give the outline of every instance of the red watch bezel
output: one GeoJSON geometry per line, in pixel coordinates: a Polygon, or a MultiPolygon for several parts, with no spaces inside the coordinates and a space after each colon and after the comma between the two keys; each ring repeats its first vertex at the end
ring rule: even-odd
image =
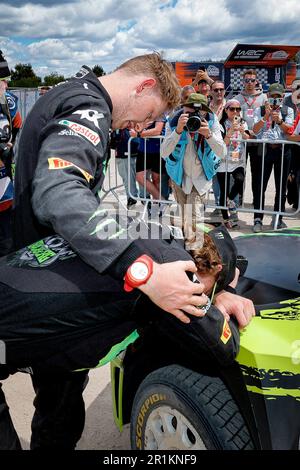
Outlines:
{"type": "Polygon", "coordinates": [[[148,281],[151,276],[153,272],[153,262],[152,258],[145,254],[135,260],[129,267],[126,272],[124,279],[124,289],[127,293],[138,287],[144,284],[148,281]],[[141,262],[145,264],[148,268],[148,272],[147,276],[143,279],[135,279],[131,272],[132,265],[138,262],[141,262]]]}

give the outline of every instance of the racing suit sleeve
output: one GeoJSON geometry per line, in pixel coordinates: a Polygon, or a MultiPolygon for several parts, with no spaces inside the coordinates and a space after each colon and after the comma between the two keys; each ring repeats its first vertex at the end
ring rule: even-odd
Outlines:
{"type": "Polygon", "coordinates": [[[90,97],[88,102],[81,97],[67,99],[60,114],[47,123],[43,130],[37,167],[34,176],[32,186],[33,190],[32,205],[34,212],[40,223],[49,227],[64,238],[86,263],[94,267],[98,272],[102,272],[122,253],[128,248],[132,241],[127,239],[125,232],[123,237],[116,236],[122,232],[114,213],[110,217],[110,212],[100,207],[97,193],[101,188],[101,180],[104,176],[106,161],[106,149],[111,118],[109,109],[103,99],[90,97]]]}
{"type": "Polygon", "coordinates": [[[173,341],[183,349],[183,354],[193,355],[196,360],[202,360],[207,361],[209,358],[217,363],[225,366],[231,364],[239,352],[240,336],[238,327],[234,319],[228,322],[217,308],[212,304],[209,309],[203,317],[199,318],[190,316],[191,320],[190,324],[184,324],[171,315],[165,315],[161,314],[158,323],[159,329],[173,341]]]}
{"type": "MultiPolygon", "coordinates": [[[[46,124],[43,130],[37,168],[33,180],[32,208],[39,221],[64,238],[85,262],[101,273],[109,269],[110,274],[118,278],[122,278],[129,265],[138,257],[144,253],[151,255],[155,261],[163,262],[161,254],[165,248],[159,240],[135,241],[141,236],[130,229],[131,221],[124,216],[121,224],[118,209],[114,207],[102,208],[96,193],[101,189],[101,180],[105,165],[105,155],[111,116],[108,107],[99,100],[90,98],[88,104],[77,97],[68,99],[61,113],[46,124]]],[[[179,254],[177,259],[182,259],[179,254]]]]}

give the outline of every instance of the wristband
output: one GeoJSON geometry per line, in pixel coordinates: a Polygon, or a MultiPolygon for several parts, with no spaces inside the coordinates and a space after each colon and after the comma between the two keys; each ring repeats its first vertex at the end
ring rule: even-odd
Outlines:
{"type": "Polygon", "coordinates": [[[229,286],[224,287],[224,290],[227,292],[234,294],[236,294],[236,289],[228,285],[229,286]]]}

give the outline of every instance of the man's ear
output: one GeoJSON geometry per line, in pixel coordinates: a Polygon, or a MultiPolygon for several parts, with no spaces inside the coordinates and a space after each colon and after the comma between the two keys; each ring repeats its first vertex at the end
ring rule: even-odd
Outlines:
{"type": "Polygon", "coordinates": [[[222,271],[223,267],[222,264],[218,264],[217,266],[217,270],[218,272],[222,271]]]}
{"type": "Polygon", "coordinates": [[[142,82],[137,86],[136,91],[137,94],[141,94],[144,90],[146,91],[150,90],[154,88],[156,84],[156,79],[152,78],[148,78],[142,82]]]}

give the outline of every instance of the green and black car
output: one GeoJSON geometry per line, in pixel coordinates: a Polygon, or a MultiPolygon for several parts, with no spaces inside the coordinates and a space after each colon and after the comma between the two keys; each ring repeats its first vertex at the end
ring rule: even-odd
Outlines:
{"type": "Polygon", "coordinates": [[[240,278],[237,293],[253,300],[256,308],[256,316],[247,328],[241,332],[240,351],[234,363],[228,367],[221,367],[201,359],[184,355],[180,349],[174,347],[152,327],[148,328],[144,333],[142,342],[139,337],[119,356],[111,363],[115,420],[121,430],[124,423],[131,423],[131,449],[180,449],[184,450],[213,449],[245,450],[250,449],[299,449],[300,425],[300,286],[299,282],[300,262],[300,229],[286,230],[247,235],[234,239],[239,253],[250,261],[245,275],[240,278]]]}

